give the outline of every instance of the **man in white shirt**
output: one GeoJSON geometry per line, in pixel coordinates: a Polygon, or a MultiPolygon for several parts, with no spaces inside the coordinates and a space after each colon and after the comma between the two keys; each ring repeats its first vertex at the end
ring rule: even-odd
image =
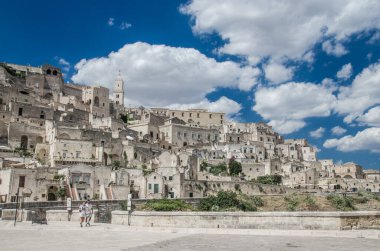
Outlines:
{"type": "Polygon", "coordinates": [[[88,227],[90,226],[90,222],[92,217],[93,211],[92,204],[91,206],[90,200],[87,200],[86,204],[85,205],[85,210],[86,224],[86,228],[88,225],[88,227]]]}

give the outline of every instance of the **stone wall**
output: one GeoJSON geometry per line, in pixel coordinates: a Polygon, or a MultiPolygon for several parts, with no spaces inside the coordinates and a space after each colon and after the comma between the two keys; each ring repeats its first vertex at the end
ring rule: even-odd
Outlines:
{"type": "Polygon", "coordinates": [[[112,224],[127,225],[129,219],[130,226],[158,227],[219,228],[261,229],[307,230],[337,230],[360,229],[380,229],[380,212],[367,211],[357,212],[149,212],[137,211],[132,213],[128,220],[128,212],[124,211],[114,211],[112,214],[112,224]]]}
{"type": "MultiPolygon", "coordinates": [[[[15,218],[16,209],[3,209],[1,215],[1,219],[4,220],[9,220],[13,221],[15,218]]],[[[30,221],[31,219],[31,211],[27,210],[18,210],[17,213],[17,221],[22,221],[22,220],[26,221],[30,221]]]]}
{"type": "MultiPolygon", "coordinates": [[[[48,222],[51,221],[76,221],[79,223],[80,216],[79,215],[79,210],[68,211],[66,210],[47,210],[46,213],[46,218],[48,222]]],[[[97,210],[94,210],[94,213],[91,219],[91,222],[94,223],[94,222],[98,222],[98,214],[97,210]]]]}

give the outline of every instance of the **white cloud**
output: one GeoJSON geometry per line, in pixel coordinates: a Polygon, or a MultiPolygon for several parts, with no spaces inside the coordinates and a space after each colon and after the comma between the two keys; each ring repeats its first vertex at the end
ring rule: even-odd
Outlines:
{"type": "Polygon", "coordinates": [[[338,113],[345,116],[344,121],[347,123],[351,123],[358,117],[362,115],[364,111],[373,106],[380,103],[380,63],[376,63],[366,68],[358,75],[354,79],[351,86],[345,87],[341,87],[339,91],[338,97],[338,101],[335,109],[338,113]]]}
{"type": "Polygon", "coordinates": [[[349,135],[339,139],[327,139],[323,145],[326,148],[337,148],[338,151],[348,152],[360,150],[368,150],[372,152],[380,152],[380,128],[376,127],[368,128],[364,130],[359,132],[354,136],[349,135]]]}
{"type": "Polygon", "coordinates": [[[379,42],[380,38],[380,31],[378,31],[374,33],[368,42],[370,44],[374,44],[378,42],[379,42]]]}
{"type": "Polygon", "coordinates": [[[259,62],[262,58],[271,57],[277,60],[289,59],[306,60],[302,57],[317,44],[328,38],[329,42],[325,43],[325,49],[334,54],[341,55],[346,52],[342,44],[352,35],[362,31],[380,28],[380,0],[365,0],[361,1],[353,0],[310,0],[306,1],[300,0],[289,1],[275,0],[221,0],[217,1],[193,0],[180,9],[182,13],[190,15],[193,20],[193,32],[197,34],[207,34],[218,33],[227,43],[220,48],[220,52],[228,54],[245,56],[253,63],[259,62]]]}
{"type": "Polygon", "coordinates": [[[329,78],[324,78],[321,83],[324,88],[327,89],[331,90],[333,92],[337,90],[338,88],[338,87],[337,83],[333,80],[329,78]]]}
{"type": "Polygon", "coordinates": [[[189,104],[173,104],[168,106],[168,108],[174,109],[178,109],[182,110],[187,109],[208,109],[209,111],[216,112],[222,112],[226,113],[229,118],[233,117],[236,114],[241,110],[242,106],[238,103],[224,96],[223,96],[214,102],[211,102],[206,99],[204,99],[201,101],[197,103],[189,104]]]}
{"type": "Polygon", "coordinates": [[[61,65],[61,66],[63,70],[63,71],[68,72],[70,70],[71,66],[71,65],[68,61],[63,58],[59,58],[58,60],[58,64],[61,65]]]}
{"type": "Polygon", "coordinates": [[[329,116],[336,99],[332,92],[333,90],[320,85],[309,83],[297,83],[293,82],[274,87],[262,87],[257,90],[255,94],[255,99],[256,103],[253,108],[253,110],[260,114],[264,119],[269,120],[269,124],[273,126],[275,130],[285,134],[295,132],[306,125],[304,119],[311,117],[322,117],[329,116]]]}
{"type": "Polygon", "coordinates": [[[260,76],[261,72],[259,69],[260,68],[255,68],[247,66],[242,68],[238,84],[239,89],[246,91],[248,91],[254,86],[257,84],[257,78],[260,76]]]}
{"type": "Polygon", "coordinates": [[[347,130],[342,127],[338,126],[336,126],[331,129],[332,134],[337,135],[338,135],[338,136],[343,134],[347,132],[347,130]]]}
{"type": "Polygon", "coordinates": [[[321,138],[323,135],[325,131],[325,128],[321,127],[320,126],[317,130],[313,131],[310,132],[310,136],[314,138],[321,138]]]}
{"type": "Polygon", "coordinates": [[[357,121],[364,125],[375,126],[376,126],[380,127],[380,106],[376,106],[371,109],[366,113],[358,118],[357,121]]]}
{"type": "Polygon", "coordinates": [[[351,63],[349,63],[344,65],[343,65],[341,69],[337,72],[336,77],[337,75],[337,78],[341,79],[346,80],[350,78],[352,74],[352,67],[351,63]]]}
{"type": "Polygon", "coordinates": [[[305,126],[306,126],[306,123],[302,120],[297,120],[284,119],[280,120],[270,120],[268,124],[274,128],[275,130],[276,131],[281,134],[288,134],[299,130],[305,126]]]}
{"type": "Polygon", "coordinates": [[[108,19],[107,23],[109,26],[113,26],[114,24],[115,19],[111,17],[111,18],[108,19]]]}
{"type": "Polygon", "coordinates": [[[126,97],[126,104],[137,105],[143,105],[152,107],[165,106],[172,104],[191,104],[201,102],[207,93],[214,91],[218,87],[229,87],[246,89],[256,84],[255,77],[257,72],[252,68],[250,71],[249,67],[242,68],[237,64],[231,61],[217,62],[214,58],[209,58],[192,48],[180,48],[161,45],[152,45],[145,43],[140,42],[132,44],[127,44],[117,51],[110,53],[107,57],[88,59],[90,60],[82,59],[74,68],[78,71],[71,79],[76,83],[90,85],[100,84],[112,90],[114,81],[119,69],[125,81],[126,97]]]}
{"type": "Polygon", "coordinates": [[[120,29],[123,30],[127,29],[133,26],[132,25],[132,24],[126,22],[122,22],[120,26],[120,29]]]}
{"type": "Polygon", "coordinates": [[[264,70],[266,78],[272,83],[277,84],[284,82],[291,79],[293,76],[294,72],[294,68],[291,67],[287,68],[284,65],[273,62],[270,62],[270,63],[264,66],[264,70]]]}
{"type": "Polygon", "coordinates": [[[333,56],[339,57],[344,55],[348,53],[348,52],[344,46],[339,42],[334,41],[333,43],[331,40],[328,40],[322,43],[322,49],[329,55],[335,55],[333,56]]]}

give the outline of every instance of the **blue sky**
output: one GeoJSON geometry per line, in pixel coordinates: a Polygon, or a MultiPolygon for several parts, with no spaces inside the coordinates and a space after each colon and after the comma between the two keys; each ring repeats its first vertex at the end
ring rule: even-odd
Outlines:
{"type": "Polygon", "coordinates": [[[0,35],[0,61],[38,66],[47,63],[60,66],[65,73],[66,81],[93,85],[98,84],[111,87],[117,72],[121,71],[126,82],[126,103],[131,106],[142,105],[151,107],[164,106],[180,108],[203,107],[216,111],[225,111],[234,121],[255,122],[264,120],[287,138],[306,138],[319,149],[318,158],[330,158],[337,162],[353,161],[367,168],[380,169],[380,15],[380,3],[375,0],[362,1],[344,0],[329,1],[325,0],[294,1],[264,0],[179,1],[174,0],[82,1],[4,1],[0,10],[0,20],[3,25],[0,35]]]}

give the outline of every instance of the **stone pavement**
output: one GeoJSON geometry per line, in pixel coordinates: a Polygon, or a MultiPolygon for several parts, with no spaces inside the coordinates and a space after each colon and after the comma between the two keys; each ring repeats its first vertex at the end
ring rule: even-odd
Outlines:
{"type": "Polygon", "coordinates": [[[51,222],[47,225],[32,224],[28,222],[17,223],[15,228],[12,221],[0,221],[0,250],[51,250],[55,251],[62,250],[140,250],[189,250],[193,251],[204,250],[303,250],[321,250],[325,251],[334,250],[379,250],[380,244],[380,230],[346,231],[319,231],[299,230],[295,231],[273,230],[243,229],[206,229],[184,228],[142,228],[105,224],[96,224],[88,228],[80,228],[78,222],[51,222]]]}

